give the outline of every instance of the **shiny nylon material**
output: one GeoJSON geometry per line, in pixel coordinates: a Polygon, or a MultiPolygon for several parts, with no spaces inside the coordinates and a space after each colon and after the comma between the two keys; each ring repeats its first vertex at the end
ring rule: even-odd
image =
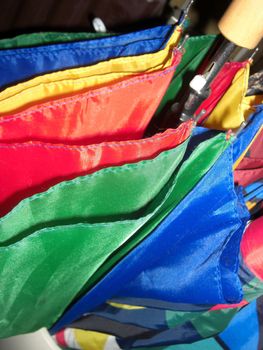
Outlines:
{"type": "MultiPolygon", "coordinates": [[[[209,116],[215,107],[221,99],[230,86],[238,71],[246,66],[247,62],[227,62],[215,78],[211,84],[211,93],[209,97],[202,103],[195,113],[196,116],[199,115],[202,110],[204,110],[207,112],[198,120],[198,124],[202,124],[209,116]]],[[[224,118],[223,114],[220,118],[224,118]]]]}
{"type": "Polygon", "coordinates": [[[25,47],[32,47],[47,44],[55,44],[65,42],[69,42],[83,40],[89,40],[111,35],[113,34],[108,33],[100,33],[72,32],[40,32],[38,33],[22,34],[12,38],[6,39],[0,39],[0,50],[7,49],[13,49],[25,47]]]}
{"type": "Polygon", "coordinates": [[[70,224],[81,221],[90,222],[100,222],[130,219],[151,202],[164,187],[180,162],[184,154],[188,142],[186,141],[174,149],[163,152],[154,159],[142,161],[132,164],[126,164],[120,167],[113,167],[104,169],[89,175],[84,176],[60,183],[50,188],[46,191],[25,199],[18,204],[14,209],[5,216],[0,219],[0,242],[5,242],[11,239],[19,239],[32,233],[36,230],[48,226],[55,226],[63,224],[70,224]]]}
{"type": "Polygon", "coordinates": [[[262,143],[263,137],[263,127],[261,129],[251,146],[249,148],[244,157],[240,163],[235,171],[235,182],[242,186],[246,186],[250,184],[263,178],[263,141],[262,143]]]}
{"type": "MultiPolygon", "coordinates": [[[[232,285],[233,291],[225,294],[223,273],[229,275],[229,271],[225,272],[225,268],[222,258],[226,243],[234,236],[235,232],[241,231],[234,241],[238,247],[248,214],[245,217],[244,224],[237,210],[237,197],[234,191],[231,174],[232,169],[231,146],[218,161],[207,175],[200,182],[195,188],[177,207],[173,212],[150,237],[156,236],[155,242],[150,245],[150,238],[147,245],[141,244],[137,252],[136,259],[140,260],[145,253],[146,248],[148,258],[143,267],[138,267],[138,274],[123,290],[119,291],[117,300],[130,305],[130,297],[136,305],[144,305],[143,300],[147,299],[151,304],[146,305],[154,307],[154,300],[159,299],[171,302],[177,302],[203,304],[210,304],[234,302],[240,302],[242,296],[240,292],[240,286],[232,285]],[[197,217],[190,214],[199,212],[206,213],[205,218],[201,215],[197,217]],[[156,248],[160,250],[158,256],[156,248]],[[219,169],[224,168],[224,173],[219,169]],[[161,262],[165,261],[165,265],[161,262]]],[[[236,249],[232,249],[230,253],[235,255],[235,260],[233,264],[226,265],[228,270],[235,273],[238,256],[236,249]]]]}
{"type": "Polygon", "coordinates": [[[85,283],[104,261],[154,215],[166,197],[167,188],[166,183],[174,172],[183,156],[187,141],[172,150],[163,152],[153,160],[148,160],[113,168],[104,169],[88,176],[61,183],[53,187],[48,191],[25,200],[5,217],[1,221],[1,240],[13,238],[13,243],[0,248],[1,283],[0,300],[1,308],[5,311],[1,314],[0,331],[0,337],[4,337],[29,332],[44,326],[49,327],[53,324],[73,299],[85,283]],[[28,320],[28,312],[34,312],[34,316],[28,320]],[[62,282],[65,290],[60,294],[62,282]],[[155,199],[156,195],[164,188],[163,192],[155,199]],[[11,230],[8,235],[8,225],[11,230]]]}
{"type": "Polygon", "coordinates": [[[263,270],[262,255],[263,239],[262,235],[263,229],[263,217],[260,217],[249,225],[244,235],[241,246],[241,252],[245,263],[249,266],[251,271],[259,278],[263,281],[263,270]]]}
{"type": "MultiPolygon", "coordinates": [[[[242,108],[243,101],[247,90],[250,64],[248,62],[245,67],[240,69],[236,74],[233,80],[231,85],[213,110],[209,117],[205,120],[204,124],[206,127],[221,130],[235,129],[239,127],[243,121],[245,121],[248,115],[244,113],[244,108],[242,108]]],[[[249,108],[249,114],[251,113],[251,109],[249,108]]]]}
{"type": "Polygon", "coordinates": [[[4,215],[23,199],[36,193],[45,191],[50,187],[62,181],[72,179],[78,176],[83,175],[111,166],[117,166],[133,162],[156,157],[161,152],[175,147],[180,144],[188,138],[194,123],[190,122],[183,124],[175,130],[171,129],[147,139],[134,140],[121,142],[108,142],[87,146],[77,146],[59,145],[36,142],[31,142],[16,144],[0,144],[0,156],[1,160],[0,169],[0,182],[2,185],[2,190],[0,194],[0,215],[4,215]],[[25,169],[27,170],[18,172],[17,169],[25,169]]]}
{"type": "Polygon", "coordinates": [[[184,46],[185,51],[183,55],[181,63],[180,63],[172,81],[156,113],[156,114],[160,114],[163,110],[166,105],[170,103],[174,103],[177,95],[185,83],[184,81],[187,75],[193,74],[196,70],[205,57],[209,50],[215,42],[216,36],[212,35],[207,35],[205,36],[189,37],[186,42],[184,46]]]}
{"type": "Polygon", "coordinates": [[[1,142],[11,142],[40,141],[56,143],[79,144],[89,144],[110,141],[130,140],[134,139],[141,138],[167,87],[173,75],[175,69],[181,58],[181,54],[177,52],[174,58],[173,66],[162,71],[145,74],[131,78],[122,82],[117,83],[80,94],[55,101],[50,101],[43,104],[32,107],[20,113],[6,116],[0,118],[0,128],[1,142]]]}
{"type": "Polygon", "coordinates": [[[89,88],[94,88],[118,81],[123,78],[132,76],[141,73],[145,73],[169,67],[173,61],[173,50],[176,46],[180,37],[181,29],[178,27],[172,34],[165,48],[157,52],[133,57],[130,56],[117,58],[95,64],[95,65],[56,72],[37,77],[28,81],[11,87],[6,89],[0,93],[0,115],[17,112],[22,109],[41,101],[47,101],[82,91],[89,88]]]}
{"type": "MultiPolygon", "coordinates": [[[[154,309],[133,307],[126,305],[111,303],[109,305],[105,305],[96,309],[93,314],[104,318],[102,325],[105,332],[112,334],[111,323],[107,323],[109,318],[127,325],[127,332],[129,329],[129,325],[137,326],[141,327],[141,335],[137,335],[146,342],[156,334],[156,332],[150,331],[155,329],[161,331],[173,328],[174,343],[179,342],[184,343],[190,341],[189,336],[193,337],[194,334],[199,339],[212,336],[224,330],[228,323],[245,303],[238,305],[227,305],[233,309],[216,310],[213,308],[207,312],[176,312],[154,309]],[[185,328],[180,327],[185,323],[185,328]],[[146,329],[150,330],[147,334],[146,329]],[[181,332],[177,332],[178,328],[181,332]],[[194,325],[194,329],[191,325],[194,325]]],[[[249,270],[251,265],[247,266],[241,263],[239,270],[239,274],[241,278],[245,277],[243,288],[245,300],[252,301],[263,293],[263,282],[255,279],[249,270]]],[[[255,223],[260,221],[256,220],[250,228],[248,240],[257,240],[258,233],[257,229],[261,226],[255,223]]],[[[85,319],[89,319],[90,315],[88,315],[69,326],[76,328],[89,329],[85,319]]],[[[87,348],[92,340],[89,332],[82,332],[87,348]]],[[[259,244],[253,245],[249,251],[250,255],[263,247],[259,244]]],[[[236,315],[230,325],[222,335],[226,332],[231,334],[231,324],[240,317],[236,315]]],[[[56,338],[59,343],[63,335],[63,331],[57,334],[56,338]]],[[[241,246],[246,239],[247,229],[242,239],[241,246]]],[[[159,333],[163,335],[161,339],[165,344],[165,333],[159,333]]],[[[66,332],[74,330],[72,329],[66,329],[66,332]]],[[[167,348],[165,345],[159,349],[167,348]]],[[[201,342],[206,346],[206,342],[201,342]]],[[[245,255],[241,255],[245,258],[245,255]]]]}
{"type": "MultiPolygon", "coordinates": [[[[263,122],[263,109],[258,107],[258,111],[251,116],[249,125],[240,134],[233,144],[232,148],[225,151],[224,159],[219,160],[206,176],[207,180],[203,179],[189,195],[174,210],[174,220],[168,216],[155,232],[162,237],[155,243],[159,250],[158,254],[144,242],[149,258],[142,266],[137,265],[138,271],[144,271],[137,278],[133,278],[130,286],[126,283],[124,291],[118,295],[123,297],[116,301],[123,303],[154,307],[158,299],[169,302],[178,302],[202,304],[231,303],[239,302],[241,297],[239,282],[236,276],[238,250],[240,238],[243,232],[245,223],[248,218],[248,213],[242,196],[234,191],[233,178],[233,165],[247,147],[254,139],[257,131],[263,122]],[[214,290],[216,282],[208,279],[221,271],[220,279],[223,289],[214,290]],[[198,218],[192,216],[190,212],[198,212],[197,206],[205,208],[201,211],[208,214],[204,217],[200,217],[200,227],[198,218]],[[184,229],[191,234],[192,240],[181,238],[181,234],[184,229]],[[171,253],[173,239],[175,240],[174,251],[179,252],[176,256],[171,253]],[[164,239],[165,235],[172,234],[170,244],[164,239]],[[180,240],[176,240],[177,227],[180,227],[180,240]],[[205,234],[209,227],[209,235],[202,237],[198,235],[205,234]],[[221,249],[214,244],[218,238],[218,244],[222,245],[221,249]],[[199,276],[192,264],[198,267],[199,276]],[[215,235],[211,243],[210,236],[215,235]],[[186,259],[191,254],[192,260],[186,259]],[[214,270],[207,269],[214,265],[214,270]],[[203,246],[198,245],[201,239],[203,246]],[[208,254],[203,253],[206,247],[208,254]],[[161,251],[162,243],[163,247],[163,257],[161,251]],[[218,199],[213,201],[210,196],[218,199]],[[189,228],[187,228],[186,222],[189,222],[189,228]],[[171,281],[177,280],[176,285],[171,281]],[[215,250],[211,253],[212,246],[215,250]],[[196,275],[191,275],[194,270],[196,275]],[[206,257],[211,255],[210,260],[206,257]],[[219,169],[224,169],[224,173],[219,169]],[[196,232],[196,242],[194,239],[196,232]],[[230,260],[230,255],[234,260],[230,260]],[[207,285],[203,282],[207,280],[207,285]],[[208,294],[210,289],[212,293],[208,294]]],[[[139,253],[144,251],[142,242],[135,258],[140,260],[139,253]]]]}
{"type": "Polygon", "coordinates": [[[132,261],[137,249],[136,246],[148,235],[152,232],[165,217],[185,196],[205,174],[211,167],[228,145],[224,135],[219,135],[202,143],[196,148],[195,147],[189,158],[184,161],[177,174],[175,174],[171,184],[170,191],[164,202],[160,207],[151,221],[144,227],[130,240],[118,251],[102,265],[100,271],[97,271],[83,289],[83,293],[90,289],[88,293],[81,298],[70,308],[53,328],[52,331],[55,332],[82,316],[84,313],[88,312],[112,297],[117,293],[121,286],[127,283],[136,275],[136,271],[127,262],[132,261]]]}
{"type": "Polygon", "coordinates": [[[154,28],[126,34],[76,42],[40,46],[31,48],[20,48],[0,51],[0,68],[2,66],[0,78],[0,87],[17,83],[21,81],[27,80],[36,76],[61,70],[94,64],[100,62],[117,57],[134,56],[154,52],[162,49],[168,39],[172,30],[172,26],[162,26],[154,28]]]}

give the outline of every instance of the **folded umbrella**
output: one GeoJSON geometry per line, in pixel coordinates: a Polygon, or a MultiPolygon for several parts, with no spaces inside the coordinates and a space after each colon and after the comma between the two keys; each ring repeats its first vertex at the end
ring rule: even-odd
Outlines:
{"type": "Polygon", "coordinates": [[[28,81],[19,84],[6,89],[0,93],[0,115],[18,111],[30,105],[33,105],[41,101],[46,101],[81,91],[85,89],[97,87],[105,85],[110,82],[116,82],[121,79],[127,77],[141,73],[151,72],[171,66],[173,59],[173,50],[176,46],[180,37],[181,29],[179,26],[171,35],[169,40],[164,49],[157,52],[133,57],[122,57],[109,60],[90,66],[66,70],[52,73],[37,77],[28,81]]]}
{"type": "Polygon", "coordinates": [[[76,95],[36,105],[21,112],[1,117],[0,124],[1,142],[21,142],[34,140],[54,143],[89,144],[107,141],[120,140],[128,140],[141,138],[168,85],[181,58],[181,53],[177,50],[172,66],[161,71],[144,74],[99,88],[93,87],[91,91],[76,94],[76,95]]]}
{"type": "MultiPolygon", "coordinates": [[[[127,341],[110,336],[106,334],[101,334],[84,330],[93,328],[92,320],[99,331],[114,334],[114,324],[108,320],[118,321],[118,325],[123,325],[118,330],[123,332],[123,338],[125,338],[125,332],[133,331],[137,331],[137,338],[145,342],[145,350],[150,344],[151,338],[157,336],[158,332],[152,330],[159,330],[159,344],[154,344],[160,349],[167,349],[169,340],[171,344],[183,343],[185,345],[173,345],[173,349],[182,349],[182,346],[187,349],[194,349],[209,346],[209,349],[221,349],[220,344],[226,344],[234,348],[239,344],[246,344],[248,340],[247,334],[247,330],[245,330],[246,337],[232,334],[235,330],[235,325],[241,327],[242,315],[253,308],[255,298],[259,298],[263,293],[262,273],[257,273],[258,278],[250,271],[257,259],[254,255],[254,252],[259,257],[263,248],[262,241],[260,234],[262,227],[262,218],[253,222],[246,230],[241,243],[242,258],[239,270],[239,275],[242,280],[244,293],[246,300],[237,305],[219,305],[210,309],[209,312],[197,311],[193,312],[165,311],[155,309],[132,307],[128,305],[114,304],[102,306],[92,313],[87,315],[81,320],[72,324],[70,328],[60,332],[55,335],[56,341],[61,345],[71,346],[75,348],[85,349],[93,346],[93,342],[96,338],[101,340],[99,349],[107,349],[107,343],[114,344],[116,349],[125,348],[133,348],[133,345],[128,345],[129,339],[127,341]],[[214,336],[220,332],[222,332],[214,339],[199,341],[196,340],[214,336]],[[98,323],[98,318],[94,318],[93,314],[102,317],[103,322],[98,323]],[[248,302],[252,302],[243,311],[241,308],[245,306],[248,302]],[[186,345],[190,341],[195,341],[192,345],[186,345]],[[171,333],[170,339],[166,336],[171,333]],[[72,342],[73,338],[77,348],[72,342]],[[251,246],[249,242],[253,242],[251,246]],[[242,259],[245,259],[245,264],[242,259]]],[[[246,328],[257,337],[254,341],[258,340],[257,329],[253,330],[246,328]]],[[[245,322],[249,322],[248,318],[245,322]]],[[[143,345],[140,349],[144,349],[143,345]]]]}
{"type": "Polygon", "coordinates": [[[189,37],[184,44],[184,53],[181,61],[179,65],[172,81],[168,88],[166,93],[158,108],[156,112],[157,124],[161,123],[166,116],[167,109],[175,102],[178,94],[186,87],[187,83],[188,76],[194,74],[197,69],[216,40],[216,36],[212,35],[207,35],[203,36],[197,36],[189,37]]]}
{"type": "Polygon", "coordinates": [[[249,61],[244,68],[239,69],[234,78],[230,86],[225,93],[222,98],[217,104],[210,115],[202,123],[207,127],[221,130],[236,129],[240,127],[242,123],[246,121],[250,114],[255,110],[255,106],[262,103],[263,97],[259,95],[257,96],[245,96],[247,89],[248,85],[249,71],[250,66],[249,61]]]}
{"type": "Polygon", "coordinates": [[[0,259],[2,259],[0,301],[4,310],[0,324],[0,336],[5,337],[32,331],[44,326],[50,327],[64,310],[92,275],[114,250],[118,248],[127,240],[145,223],[153,216],[169,194],[169,181],[176,169],[184,154],[187,145],[187,141],[173,149],[163,152],[153,159],[111,168],[103,169],[93,174],[58,184],[47,191],[24,200],[1,220],[1,238],[0,259]],[[28,321],[28,312],[33,312],[34,316],[28,321]],[[65,286],[65,292],[60,293],[61,284],[65,286]]]}
{"type": "MultiPolygon", "coordinates": [[[[204,124],[208,117],[210,121],[214,118],[214,114],[210,116],[213,111],[219,102],[223,105],[226,110],[227,102],[225,101],[224,94],[227,92],[231,85],[235,80],[237,74],[242,74],[244,70],[249,63],[248,60],[244,62],[227,62],[223,67],[214,80],[211,84],[210,89],[211,87],[211,93],[209,97],[202,103],[195,113],[195,115],[199,115],[202,110],[206,111],[198,121],[200,125],[204,124]]],[[[226,118],[224,114],[222,114],[220,118],[224,120],[226,118]]],[[[209,127],[216,128],[214,124],[211,124],[209,127]]]]}
{"type": "Polygon", "coordinates": [[[0,64],[1,70],[0,87],[6,86],[35,77],[35,76],[69,68],[74,68],[89,65],[116,57],[133,56],[154,52],[163,48],[170,35],[173,31],[173,26],[163,26],[122,35],[111,36],[90,40],[86,40],[68,43],[44,45],[30,48],[23,48],[0,50],[0,64]]]}
{"type": "Polygon", "coordinates": [[[186,140],[190,136],[193,124],[191,121],[174,130],[170,129],[165,132],[146,139],[124,141],[122,142],[107,142],[86,146],[72,146],[60,144],[54,144],[39,142],[13,143],[9,144],[0,144],[0,156],[2,160],[0,166],[0,181],[2,185],[2,190],[0,194],[0,201],[1,205],[0,216],[4,215],[23,199],[37,193],[45,191],[50,187],[62,181],[72,179],[78,176],[92,173],[106,167],[123,165],[124,164],[153,158],[163,151],[173,148],[186,140]]]}
{"type": "Polygon", "coordinates": [[[177,175],[173,181],[173,186],[170,194],[162,207],[159,211],[158,216],[154,218],[134,236],[132,240],[128,241],[122,248],[122,250],[114,254],[94,275],[86,285],[83,291],[88,290],[93,286],[91,290],[68,310],[58,323],[54,326],[53,331],[57,331],[79,317],[112,297],[118,290],[123,285],[133,278],[133,272],[132,265],[127,269],[127,274],[122,266],[126,265],[126,260],[129,261],[129,256],[134,256],[136,249],[130,253],[129,252],[145,238],[163,219],[185,196],[207,172],[222,153],[227,146],[229,141],[226,140],[225,135],[220,134],[203,142],[196,148],[193,145],[193,151],[189,158],[185,160],[177,175]]]}

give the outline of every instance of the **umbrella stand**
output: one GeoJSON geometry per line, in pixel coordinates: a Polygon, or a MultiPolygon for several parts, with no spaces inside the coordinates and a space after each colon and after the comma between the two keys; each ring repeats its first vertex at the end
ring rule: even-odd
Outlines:
{"type": "Polygon", "coordinates": [[[210,85],[223,66],[229,59],[234,50],[238,47],[242,47],[246,49],[252,49],[256,47],[263,36],[263,11],[262,0],[255,0],[251,1],[245,0],[234,0],[229,7],[219,23],[218,26],[225,38],[223,42],[217,50],[212,58],[212,62],[206,70],[206,73],[202,75],[196,75],[190,83],[190,94],[183,108],[180,119],[181,121],[185,121],[194,117],[194,113],[202,102],[211,94],[210,85]]]}

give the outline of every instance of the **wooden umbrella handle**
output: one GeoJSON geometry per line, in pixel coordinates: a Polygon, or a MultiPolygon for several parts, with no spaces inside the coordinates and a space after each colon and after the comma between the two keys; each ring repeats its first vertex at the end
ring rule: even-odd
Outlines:
{"type": "Polygon", "coordinates": [[[249,49],[255,48],[263,37],[263,0],[233,0],[224,15],[221,19],[218,25],[220,31],[226,38],[234,43],[239,46],[249,49]]]}

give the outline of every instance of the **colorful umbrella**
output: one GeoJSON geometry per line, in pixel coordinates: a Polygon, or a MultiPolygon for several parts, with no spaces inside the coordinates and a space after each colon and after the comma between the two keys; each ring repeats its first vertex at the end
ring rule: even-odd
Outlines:
{"type": "MultiPolygon", "coordinates": [[[[225,349],[224,345],[229,345],[231,349],[240,349],[241,344],[245,345],[249,340],[248,334],[255,335],[253,336],[255,343],[258,338],[258,333],[257,328],[252,329],[242,324],[243,316],[251,318],[255,313],[247,313],[254,308],[255,301],[235,316],[238,310],[249,302],[244,302],[237,305],[225,305],[225,309],[214,307],[208,312],[197,311],[193,312],[181,312],[165,311],[165,313],[157,309],[132,308],[125,305],[112,304],[97,309],[96,313],[91,313],[107,318],[98,325],[98,319],[88,316],[73,324],[74,329],[68,329],[58,333],[55,337],[59,344],[79,349],[88,349],[94,347],[94,343],[97,339],[97,349],[107,349],[107,346],[115,344],[114,349],[127,348],[133,348],[133,346],[128,346],[129,339],[115,339],[115,337],[83,330],[88,329],[93,329],[91,321],[94,320],[98,330],[106,329],[114,324],[108,323],[108,319],[117,320],[121,321],[121,324],[126,324],[126,332],[131,331],[137,331],[137,337],[147,345],[147,347],[139,347],[139,349],[147,349],[154,336],[156,343],[155,349],[165,349],[169,348],[169,341],[173,344],[179,342],[185,343],[195,340],[193,344],[176,345],[170,348],[175,349],[198,349],[202,346],[214,350],[221,349],[225,349]],[[223,330],[226,326],[226,330],[214,339],[205,340],[196,342],[196,340],[213,336],[223,330]],[[245,327],[244,336],[239,336],[239,332],[236,334],[236,327],[245,327]],[[158,332],[152,330],[159,330],[159,345],[157,344],[158,338],[158,332]],[[130,321],[126,315],[131,314],[130,321]],[[140,320],[145,327],[140,326],[140,320]],[[170,331],[170,338],[167,337],[170,331]]],[[[243,290],[248,301],[251,301],[263,294],[263,281],[257,279],[250,270],[258,259],[253,257],[251,261],[247,260],[246,266],[241,259],[241,265],[239,271],[239,275],[243,282],[243,290]]],[[[262,218],[252,223],[246,231],[241,244],[243,259],[247,258],[247,253],[252,257],[256,251],[260,252],[263,249],[262,240],[258,234],[262,228],[262,218]],[[255,243],[247,249],[252,239],[255,243]]],[[[118,330],[125,332],[124,326],[118,330]]],[[[112,327],[111,332],[117,329],[112,327]]]]}
{"type": "Polygon", "coordinates": [[[122,165],[126,163],[137,162],[141,160],[150,159],[155,157],[160,153],[165,150],[171,149],[180,144],[188,138],[190,134],[192,126],[192,121],[175,130],[171,129],[147,139],[134,140],[119,142],[107,142],[86,146],[74,146],[37,142],[16,143],[6,144],[0,144],[0,154],[2,161],[0,167],[0,180],[3,186],[0,195],[0,200],[1,206],[0,215],[2,216],[9,211],[23,199],[37,193],[42,192],[54,185],[62,181],[72,179],[78,176],[92,173],[106,167],[122,165]],[[23,168],[28,170],[23,173],[23,168]]]}
{"type": "Polygon", "coordinates": [[[0,66],[3,67],[1,74],[0,87],[10,85],[33,77],[38,75],[65,69],[78,67],[92,64],[112,58],[126,56],[134,56],[154,52],[159,50],[164,47],[169,37],[173,30],[172,26],[162,26],[146,30],[121,35],[104,37],[103,39],[86,40],[77,42],[49,45],[27,48],[20,48],[0,51],[0,66]]]}
{"type": "Polygon", "coordinates": [[[29,105],[33,105],[41,101],[45,101],[81,91],[93,87],[98,87],[107,83],[117,81],[122,78],[142,73],[156,71],[171,66],[173,59],[173,50],[176,46],[180,37],[181,28],[177,27],[172,34],[165,48],[155,53],[151,53],[139,56],[131,57],[122,57],[102,62],[91,66],[66,70],[40,76],[28,81],[9,88],[0,93],[0,114],[2,115],[17,111],[29,105]]]}
{"type": "MultiPolygon", "coordinates": [[[[130,254],[125,258],[112,270],[105,276],[103,280],[99,283],[84,297],[69,311],[65,315],[59,323],[55,326],[54,330],[56,330],[63,327],[63,324],[67,324],[83,314],[94,308],[98,305],[104,302],[109,299],[116,294],[119,289],[120,291],[120,285],[127,285],[129,280],[133,280],[136,275],[140,271],[147,267],[145,264],[150,264],[151,262],[156,260],[160,253],[159,249],[156,255],[152,249],[152,253],[155,258],[146,261],[139,258],[145,256],[145,249],[147,249],[147,256],[151,252],[150,248],[151,244],[156,249],[163,243],[169,250],[169,246],[167,246],[167,242],[161,234],[161,231],[163,235],[165,231],[165,227],[169,227],[169,223],[173,221],[167,216],[167,225],[164,219],[163,224],[159,228],[159,232],[157,229],[157,235],[160,233],[160,239],[154,240],[154,234],[152,233],[147,240],[145,240],[130,254]],[[100,288],[102,288],[103,292],[101,290],[99,293],[100,288]],[[164,231],[162,231],[162,227],[164,227],[164,231]],[[125,275],[123,274],[125,270],[125,275]],[[144,262],[142,265],[142,261],[144,262]]],[[[241,137],[236,141],[235,145],[234,162],[242,152],[241,144],[245,148],[251,141],[255,135],[258,128],[258,126],[262,124],[262,110],[260,110],[254,118],[255,122],[251,124],[250,128],[245,131],[249,137],[246,137],[246,143],[240,141],[241,137]]],[[[233,283],[232,287],[234,287],[236,282],[234,283],[236,279],[235,274],[235,261],[232,266],[234,268],[233,273],[233,283]]],[[[208,187],[204,179],[200,182],[200,186],[208,187]]],[[[183,293],[183,290],[181,289],[182,293],[181,298],[189,297],[187,293],[183,293]]],[[[206,288],[213,290],[213,281],[212,285],[206,285],[206,288]]],[[[231,289],[231,282],[230,285],[230,289],[226,289],[227,296],[231,298],[228,293],[229,293],[231,289]]],[[[213,183],[215,178],[215,173],[211,173],[212,181],[213,183]]],[[[193,295],[190,296],[193,298],[199,297],[195,291],[193,295]]],[[[231,162],[231,168],[233,161],[225,155],[227,161],[231,162]]],[[[229,181],[229,174],[233,173],[231,169],[228,174],[223,176],[228,177],[228,183],[229,181]]],[[[207,298],[207,293],[203,294],[200,294],[200,297],[207,298]]],[[[222,270],[223,275],[225,272],[228,276],[228,270],[222,270]]],[[[178,205],[183,207],[184,200],[178,205]]],[[[179,272],[178,278],[180,278],[180,272],[178,268],[178,274],[179,272]]],[[[192,277],[190,273],[189,277],[191,282],[192,277]]],[[[223,195],[226,190],[222,187],[224,190],[222,191],[223,195]]],[[[169,292],[168,299],[172,296],[169,292]]],[[[234,258],[237,259],[237,251],[234,258]]],[[[237,296],[240,291],[237,288],[237,296]]],[[[230,282],[231,273],[228,277],[230,282]]],[[[187,203],[187,196],[185,199],[185,203],[187,203]]],[[[240,239],[238,236],[233,239],[240,239]]],[[[199,284],[205,284],[202,278],[202,283],[199,284]]],[[[197,287],[197,284],[196,286],[193,290],[194,292],[197,287]]],[[[230,232],[226,230],[228,236],[230,232]]],[[[176,206],[175,201],[172,205],[176,206]]],[[[191,174],[192,176],[194,172],[192,170],[191,174]]],[[[220,303],[221,302],[226,302],[221,299],[220,303]]],[[[171,255],[167,254],[166,258],[171,255]]],[[[180,299],[181,302],[186,300],[180,299]]],[[[218,300],[213,302],[219,302],[219,298],[218,300]]],[[[229,152],[230,148],[225,153],[229,152]]],[[[231,199],[235,201],[231,196],[230,194],[231,199]]],[[[209,202],[205,205],[210,205],[209,202]]],[[[177,236],[175,236],[175,240],[177,243],[176,238],[177,236]]],[[[198,289],[204,286],[201,285],[198,289]]],[[[167,284],[171,286],[170,282],[167,284]]],[[[238,217],[235,218],[239,221],[238,217]]],[[[172,234],[173,230],[169,233],[172,234]]],[[[186,176],[186,172],[183,174],[186,176]]],[[[227,185],[226,188],[230,188],[227,185]]],[[[188,210],[185,207],[184,210],[188,210]]],[[[174,220],[174,221],[176,225],[176,220],[174,220]]],[[[183,256],[183,250],[181,254],[183,256]]],[[[193,283],[196,278],[193,279],[193,283]]],[[[240,298],[240,294],[237,298],[240,298]]],[[[231,247],[235,250],[236,248],[231,247]]],[[[221,153],[223,150],[221,148],[221,153]]],[[[208,173],[206,176],[210,175],[208,173]]],[[[167,230],[167,235],[169,232],[167,230]]],[[[199,197],[202,199],[202,196],[199,197]]],[[[181,212],[184,214],[184,211],[181,212]]],[[[204,145],[205,143],[201,144],[204,145]]],[[[179,183],[176,184],[179,185],[179,183]]],[[[180,290],[177,291],[180,292],[180,290]]]]}
{"type": "MultiPolygon", "coordinates": [[[[79,144],[91,144],[106,141],[131,140],[137,138],[141,138],[171,79],[175,69],[181,58],[181,54],[178,50],[174,57],[173,65],[165,70],[144,74],[100,88],[93,87],[92,90],[56,100],[47,102],[33,106],[19,113],[0,117],[1,142],[21,142],[34,140],[47,142],[79,144]],[[120,103],[120,101],[125,101],[125,103],[120,103]]],[[[23,95],[28,90],[24,90],[23,95]]]]}

